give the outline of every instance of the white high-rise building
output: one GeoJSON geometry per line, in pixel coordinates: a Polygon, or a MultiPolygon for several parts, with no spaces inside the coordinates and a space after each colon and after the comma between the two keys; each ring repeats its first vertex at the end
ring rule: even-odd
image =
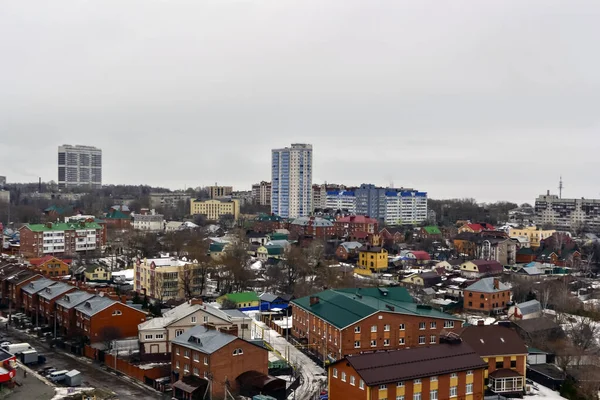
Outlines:
{"type": "Polygon", "coordinates": [[[272,149],[272,173],[271,206],[271,212],[284,218],[295,218],[303,216],[309,216],[312,210],[312,145],[308,144],[292,144],[292,146],[281,149],[272,149]]]}
{"type": "Polygon", "coordinates": [[[102,150],[91,146],[71,145],[58,146],[58,183],[60,188],[79,186],[88,186],[94,188],[100,188],[102,185],[102,150]]]}

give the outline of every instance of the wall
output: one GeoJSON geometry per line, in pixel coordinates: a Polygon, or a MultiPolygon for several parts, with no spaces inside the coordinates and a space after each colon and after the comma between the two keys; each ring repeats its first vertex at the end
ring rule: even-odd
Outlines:
{"type": "Polygon", "coordinates": [[[102,329],[105,327],[117,327],[120,332],[120,338],[131,337],[138,337],[138,325],[146,320],[146,313],[132,308],[124,304],[118,302],[99,312],[92,317],[90,321],[90,332],[88,332],[91,342],[94,343],[103,340],[102,335],[102,329]],[[112,314],[115,310],[119,310],[123,314],[114,316],[112,314]]]}
{"type": "Polygon", "coordinates": [[[464,304],[462,308],[476,311],[489,312],[497,308],[506,308],[511,296],[510,290],[507,290],[495,293],[484,293],[473,291],[464,290],[464,299],[463,297],[464,304]],[[481,299],[482,294],[485,298],[481,299]],[[472,302],[471,306],[468,302],[472,302]],[[484,307],[480,307],[482,303],[484,307]]]}

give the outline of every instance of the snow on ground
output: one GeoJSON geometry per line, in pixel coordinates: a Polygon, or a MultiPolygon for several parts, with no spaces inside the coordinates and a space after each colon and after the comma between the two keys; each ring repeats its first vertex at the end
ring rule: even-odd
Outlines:
{"type": "Polygon", "coordinates": [[[134,278],[134,269],[127,269],[125,270],[124,270],[112,272],[112,277],[122,276],[124,280],[133,280],[134,278]]]}
{"type": "Polygon", "coordinates": [[[86,392],[91,391],[94,389],[92,388],[85,388],[79,387],[75,388],[69,387],[71,388],[56,388],[56,393],[52,400],[59,400],[77,394],[86,392]]]}
{"type": "Polygon", "coordinates": [[[531,395],[524,396],[525,399],[536,400],[544,398],[548,400],[557,399],[564,399],[564,397],[560,396],[559,392],[554,391],[544,386],[540,385],[536,383],[538,390],[532,389],[531,395]]]}

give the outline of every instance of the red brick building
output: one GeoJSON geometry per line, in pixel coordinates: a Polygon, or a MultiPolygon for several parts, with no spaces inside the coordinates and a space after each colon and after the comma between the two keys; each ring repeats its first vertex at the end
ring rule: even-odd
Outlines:
{"type": "Polygon", "coordinates": [[[106,242],[106,225],[93,222],[84,222],[52,223],[51,222],[44,224],[28,224],[19,229],[20,235],[20,252],[27,257],[42,257],[47,255],[62,256],[72,256],[84,252],[93,252],[100,249],[106,242]]]}
{"type": "Polygon", "coordinates": [[[416,304],[405,289],[401,287],[388,288],[355,288],[328,290],[292,301],[293,330],[292,335],[299,341],[307,345],[309,350],[321,359],[338,360],[348,355],[369,351],[387,350],[425,346],[439,343],[440,334],[450,332],[459,332],[463,321],[451,315],[434,310],[430,307],[416,304]]]}
{"type": "MultiPolygon", "coordinates": [[[[232,393],[238,393],[247,382],[248,375],[255,378],[258,376],[267,377],[268,371],[268,350],[262,347],[226,333],[203,326],[197,326],[186,331],[172,340],[171,361],[173,372],[173,381],[174,395],[179,398],[193,399],[202,397],[195,397],[205,392],[209,379],[212,383],[210,388],[213,398],[224,398],[226,385],[232,393]]],[[[268,392],[270,388],[264,388],[263,393],[268,392]]],[[[282,387],[285,391],[285,381],[282,387]]]]}
{"type": "Polygon", "coordinates": [[[82,303],[75,307],[75,315],[76,327],[79,333],[89,339],[90,343],[94,343],[130,337],[137,337],[138,333],[138,325],[146,320],[146,313],[123,303],[111,299],[107,296],[103,295],[98,295],[88,299],[82,303]]]}
{"type": "Polygon", "coordinates": [[[78,290],[64,295],[59,299],[55,301],[57,318],[57,323],[60,335],[69,337],[78,334],[78,328],[76,320],[76,312],[75,307],[94,297],[96,295],[83,291],[78,290]]]}
{"type": "Polygon", "coordinates": [[[43,275],[47,277],[58,276],[64,276],[69,274],[69,265],[72,260],[62,260],[50,255],[39,258],[35,258],[28,260],[32,267],[32,269],[39,271],[43,275]]]}
{"type": "Polygon", "coordinates": [[[379,225],[377,219],[371,218],[364,216],[356,216],[348,216],[337,219],[334,223],[335,231],[335,236],[342,238],[350,238],[354,233],[359,231],[371,234],[377,234],[379,225]]]}
{"type": "Polygon", "coordinates": [[[42,278],[41,275],[33,271],[26,269],[24,269],[17,272],[11,276],[7,280],[7,289],[6,293],[10,302],[11,306],[14,310],[19,310],[23,305],[23,298],[21,289],[26,285],[31,282],[42,278]]]}
{"type": "Polygon", "coordinates": [[[453,340],[452,343],[444,343],[434,346],[418,347],[409,349],[351,355],[332,364],[328,369],[329,397],[333,399],[372,400],[395,399],[411,399],[430,400],[449,399],[453,398],[479,400],[484,399],[484,375],[486,365],[472,348],[459,340],[453,340]]]}
{"type": "Polygon", "coordinates": [[[275,231],[278,229],[287,229],[287,221],[281,217],[273,214],[271,215],[260,215],[253,221],[252,226],[252,230],[256,232],[263,233],[270,233],[275,231]]]}
{"type": "Polygon", "coordinates": [[[306,236],[318,239],[327,239],[333,237],[335,234],[334,224],[330,221],[326,219],[318,217],[299,217],[292,221],[289,226],[290,235],[296,238],[306,236]]]}
{"type": "Polygon", "coordinates": [[[54,319],[57,314],[56,310],[56,301],[61,299],[67,294],[76,290],[76,287],[62,282],[56,282],[56,283],[37,293],[39,307],[38,310],[40,314],[40,320],[50,324],[54,323],[54,319]]]}
{"type": "Polygon", "coordinates": [[[468,310],[496,314],[502,312],[508,308],[508,304],[511,300],[511,291],[509,286],[501,282],[499,278],[490,277],[481,279],[464,289],[463,298],[463,309],[468,310]]]}
{"type": "Polygon", "coordinates": [[[25,312],[28,316],[33,317],[38,316],[39,312],[39,299],[38,294],[47,288],[56,283],[55,281],[43,277],[29,282],[21,288],[22,306],[25,312]]]}

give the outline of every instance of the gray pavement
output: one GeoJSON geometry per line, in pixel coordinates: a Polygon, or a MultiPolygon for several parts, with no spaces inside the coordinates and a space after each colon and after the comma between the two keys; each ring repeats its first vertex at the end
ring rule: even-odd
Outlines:
{"type": "Polygon", "coordinates": [[[13,389],[9,389],[0,393],[0,399],[20,399],[43,400],[51,400],[55,394],[55,389],[36,377],[34,374],[29,373],[25,376],[23,368],[19,368],[15,380],[17,384],[13,389]]]}

